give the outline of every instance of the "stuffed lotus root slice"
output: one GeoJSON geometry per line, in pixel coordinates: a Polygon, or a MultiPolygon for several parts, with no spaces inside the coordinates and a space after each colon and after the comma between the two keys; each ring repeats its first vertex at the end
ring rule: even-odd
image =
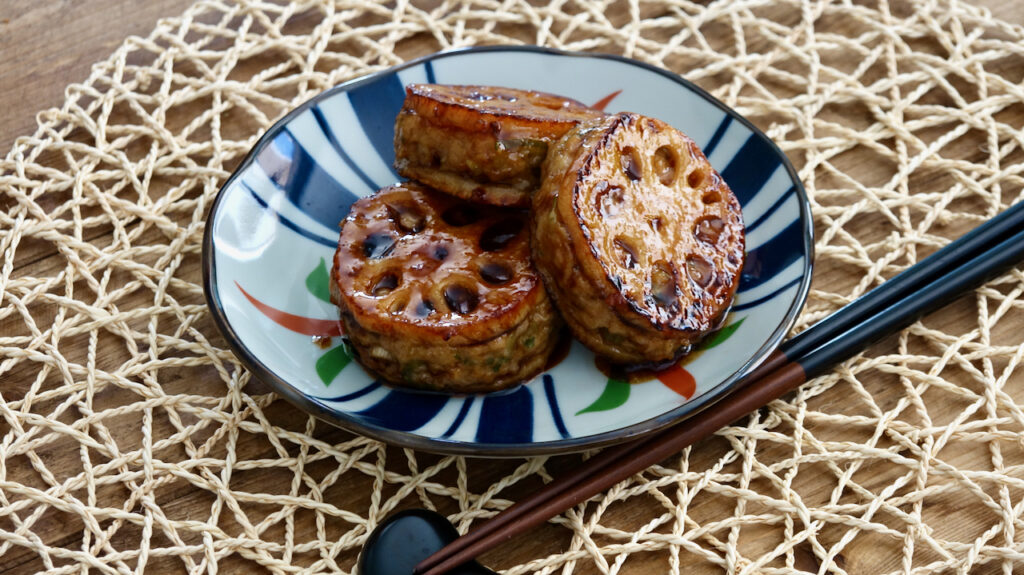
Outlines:
{"type": "MultiPolygon", "coordinates": [[[[386,297],[390,313],[402,313],[418,319],[434,315],[470,315],[479,308],[481,314],[501,313],[507,306],[507,297],[500,297],[495,286],[505,285],[514,290],[533,289],[538,281],[528,262],[528,240],[522,215],[505,213],[489,208],[471,205],[433,193],[428,196],[425,190],[412,183],[385,190],[369,199],[359,200],[343,227],[342,242],[354,247],[349,252],[356,257],[341,267],[349,272],[368,277],[361,291],[372,297],[386,297]],[[485,268],[490,282],[479,272],[485,268]]],[[[370,312],[376,304],[371,301],[364,305],[370,312]]]]}
{"type": "Polygon", "coordinates": [[[443,192],[476,202],[505,206],[528,207],[533,193],[540,183],[540,168],[550,145],[581,121],[599,117],[603,114],[572,99],[538,92],[496,87],[413,84],[406,87],[406,98],[395,124],[395,167],[401,175],[427,184],[443,192]]]}
{"type": "Polygon", "coordinates": [[[619,364],[666,361],[675,357],[719,323],[735,292],[744,255],[743,227],[739,203],[690,138],[660,121],[633,114],[619,114],[579,125],[553,148],[545,165],[545,179],[535,201],[534,260],[573,332],[587,347],[619,364]]]}
{"type": "Polygon", "coordinates": [[[360,363],[386,380],[409,386],[456,391],[488,391],[514,384],[539,373],[555,343],[560,322],[529,259],[529,240],[524,215],[465,203],[413,182],[390,187],[355,203],[343,225],[331,275],[331,299],[338,305],[346,332],[360,363]],[[409,369],[409,365],[429,364],[429,369],[409,369]],[[529,348],[520,343],[530,341],[529,348]]]}

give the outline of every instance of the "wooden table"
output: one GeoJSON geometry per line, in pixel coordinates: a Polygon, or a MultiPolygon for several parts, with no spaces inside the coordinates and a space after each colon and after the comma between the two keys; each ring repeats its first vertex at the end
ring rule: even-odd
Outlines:
{"type": "MultiPolygon", "coordinates": [[[[146,35],[160,18],[177,15],[191,4],[192,0],[150,0],[143,2],[128,0],[91,0],[87,2],[71,2],[16,0],[4,0],[0,5],[0,107],[0,147],[5,153],[18,136],[29,134],[35,129],[34,115],[39,111],[62,104],[65,85],[85,80],[92,64],[107,57],[129,35],[146,35]]],[[[1007,22],[1024,25],[1024,4],[1018,0],[971,0],[975,4],[987,7],[998,17],[1007,22]]]]}
{"type": "MultiPolygon", "coordinates": [[[[126,37],[133,34],[146,35],[159,18],[179,14],[190,4],[190,0],[152,0],[144,3],[127,0],[93,0],[89,2],[30,2],[26,0],[5,0],[0,6],[0,84],[0,145],[6,152],[18,136],[32,133],[35,127],[34,114],[41,110],[62,105],[64,86],[86,79],[92,62],[105,58],[126,37]]],[[[522,538],[515,546],[506,546],[488,555],[487,562],[496,565],[516,564],[556,551],[561,542],[538,537],[522,538]]],[[[1017,0],[972,0],[991,9],[996,16],[1009,22],[1024,26],[1024,3],[1017,0]]],[[[26,554],[20,562],[15,557],[0,558],[7,573],[24,572],[32,557],[26,554]]],[[[493,475],[498,476],[509,468],[508,464],[496,464],[493,475]]],[[[227,563],[220,572],[240,572],[227,563]]],[[[152,561],[149,567],[159,573],[159,561],[152,561]]],[[[624,516],[641,511],[616,510],[624,516]]],[[[556,463],[551,467],[557,471],[560,465],[556,463]]]]}

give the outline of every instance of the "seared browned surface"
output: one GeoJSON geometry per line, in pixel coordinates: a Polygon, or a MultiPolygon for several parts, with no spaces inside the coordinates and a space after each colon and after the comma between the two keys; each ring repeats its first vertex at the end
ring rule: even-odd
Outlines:
{"type": "Polygon", "coordinates": [[[424,182],[439,190],[466,199],[494,205],[528,207],[533,193],[539,184],[540,166],[551,143],[581,121],[602,114],[574,100],[541,92],[489,86],[458,86],[413,84],[406,88],[406,99],[395,128],[396,168],[403,176],[424,182]]]}
{"type": "Polygon", "coordinates": [[[580,121],[591,118],[598,112],[575,100],[562,96],[530,90],[523,90],[499,86],[444,85],[413,84],[407,87],[405,108],[436,124],[468,132],[483,132],[495,135],[499,141],[525,138],[547,140],[557,139],[580,121]]]}
{"type": "Polygon", "coordinates": [[[461,391],[500,389],[539,373],[556,341],[559,320],[530,261],[526,212],[471,204],[412,182],[396,185],[357,201],[344,221],[332,271],[332,298],[340,308],[347,332],[363,364],[393,382],[423,387],[461,391]]]}
{"type": "Polygon", "coordinates": [[[544,166],[544,182],[535,199],[534,259],[559,307],[577,338],[597,353],[620,363],[669,361],[716,325],[733,298],[744,257],[743,224],[738,201],[692,140],[661,121],[626,113],[579,125],[553,147],[544,166]]]}

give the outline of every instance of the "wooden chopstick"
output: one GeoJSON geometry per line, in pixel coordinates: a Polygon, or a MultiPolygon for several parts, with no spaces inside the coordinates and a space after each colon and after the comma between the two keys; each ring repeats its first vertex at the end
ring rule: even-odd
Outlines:
{"type": "Polygon", "coordinates": [[[1024,259],[1024,231],[1013,233],[1024,228],[1024,201],[1014,206],[790,340],[736,386],[735,390],[720,402],[677,425],[647,438],[609,448],[533,495],[512,506],[418,564],[414,572],[420,575],[439,575],[467,561],[490,548],[607,489],[626,478],[666,458],[797,387],[806,380],[821,373],[839,361],[854,355],[881,337],[903,327],[942,306],[1024,259]]]}

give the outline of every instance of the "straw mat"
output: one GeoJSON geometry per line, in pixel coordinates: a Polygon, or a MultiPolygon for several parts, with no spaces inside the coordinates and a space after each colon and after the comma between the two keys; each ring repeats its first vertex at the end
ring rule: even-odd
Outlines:
{"type": "MultiPolygon", "coordinates": [[[[64,106],[41,113],[36,133],[20,139],[0,165],[0,567],[3,573],[349,573],[369,530],[397,508],[424,506],[440,510],[464,531],[579,461],[581,456],[494,461],[446,457],[394,449],[314,421],[277,398],[239,366],[210,320],[200,285],[201,240],[206,213],[220,186],[263,130],[294,106],[334,84],[441,49],[502,42],[621,54],[684,74],[751,119],[778,142],[797,167],[811,195],[817,235],[817,264],[810,298],[796,329],[811,324],[1019,199],[1024,181],[1024,31],[962,2],[931,0],[658,0],[627,2],[483,0],[380,4],[359,0],[294,3],[208,1],[158,25],[147,38],[130,38],[83,83],[68,87],[64,106]]],[[[697,446],[641,474],[482,559],[504,573],[1013,573],[1024,558],[1024,372],[1024,273],[1010,273],[697,446]]]]}

